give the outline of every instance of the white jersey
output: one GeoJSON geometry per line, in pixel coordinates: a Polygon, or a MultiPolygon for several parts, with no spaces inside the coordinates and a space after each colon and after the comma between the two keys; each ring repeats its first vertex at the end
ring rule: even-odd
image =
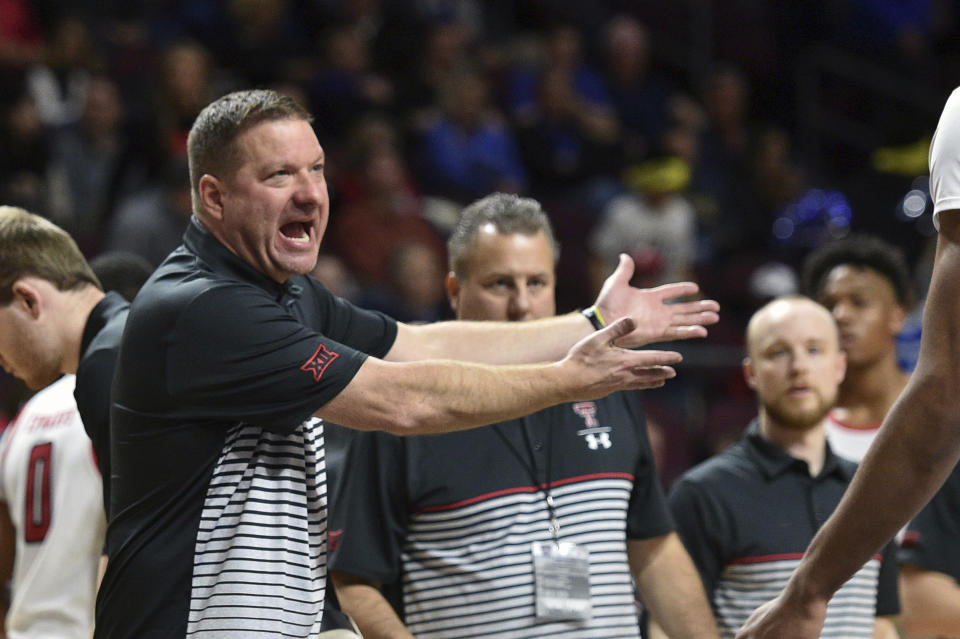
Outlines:
{"type": "Polygon", "coordinates": [[[73,395],[75,376],[67,375],[38,393],[28,402],[7,430],[0,454],[0,500],[5,501],[16,532],[16,558],[13,573],[11,602],[6,620],[7,636],[11,639],[47,637],[89,639],[92,629],[99,563],[104,541],[105,519],[102,504],[102,484],[90,442],[84,430],[73,395]]]}
{"type": "Polygon", "coordinates": [[[831,412],[825,421],[825,430],[828,441],[834,453],[859,464],[862,460],[877,434],[880,428],[880,423],[870,427],[851,426],[837,419],[831,412]]]}
{"type": "Polygon", "coordinates": [[[931,143],[929,154],[930,182],[930,191],[934,206],[934,222],[939,230],[939,214],[945,210],[960,209],[960,164],[956,161],[960,148],[960,89],[955,89],[947,100],[931,143]]]}

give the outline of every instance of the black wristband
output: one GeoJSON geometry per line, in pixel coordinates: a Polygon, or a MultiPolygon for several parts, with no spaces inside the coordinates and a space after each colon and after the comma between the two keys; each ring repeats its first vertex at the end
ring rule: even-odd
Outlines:
{"type": "Polygon", "coordinates": [[[581,311],[581,314],[588,319],[595,330],[600,330],[607,326],[595,305],[581,311]]]}

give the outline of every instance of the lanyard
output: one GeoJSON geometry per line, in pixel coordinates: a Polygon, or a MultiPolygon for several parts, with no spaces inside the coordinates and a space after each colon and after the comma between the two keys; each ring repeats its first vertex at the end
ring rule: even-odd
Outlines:
{"type": "Polygon", "coordinates": [[[537,476],[536,459],[528,431],[528,418],[521,418],[521,429],[527,453],[526,458],[501,430],[501,425],[497,424],[492,427],[530,476],[533,485],[536,489],[544,494],[550,520],[549,527],[555,544],[559,544],[559,521],[556,511],[555,502],[551,493],[551,472],[552,450],[553,428],[548,429],[546,447],[547,445],[546,479],[545,484],[540,484],[537,476]]]}

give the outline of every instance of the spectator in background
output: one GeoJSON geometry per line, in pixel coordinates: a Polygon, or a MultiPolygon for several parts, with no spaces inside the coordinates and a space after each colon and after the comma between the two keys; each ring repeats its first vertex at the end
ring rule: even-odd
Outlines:
{"type": "Polygon", "coordinates": [[[550,70],[560,70],[571,79],[574,97],[598,117],[616,118],[601,74],[584,60],[582,36],[577,27],[571,24],[559,23],[550,27],[546,35],[541,58],[536,65],[523,67],[513,73],[505,96],[508,112],[515,121],[524,122],[530,113],[536,110],[537,97],[543,74],[550,70]]]}
{"type": "Polygon", "coordinates": [[[700,203],[701,216],[706,225],[704,229],[716,253],[720,256],[752,248],[757,242],[757,238],[766,239],[769,228],[757,223],[749,213],[755,208],[750,200],[749,163],[749,129],[750,93],[747,78],[737,69],[726,66],[715,70],[708,79],[702,95],[706,120],[700,131],[697,146],[696,163],[693,167],[690,189],[700,203]]]}
{"type": "MultiPolygon", "coordinates": [[[[690,559],[672,530],[636,393],[621,393],[599,400],[559,405],[520,419],[442,437],[399,438],[385,433],[354,433],[335,500],[350,507],[332,507],[332,577],[345,611],[354,617],[366,639],[437,636],[639,637],[633,580],[650,611],[662,620],[675,639],[717,637],[716,629],[690,559]],[[557,563],[540,564],[540,547],[550,559],[578,563],[577,571],[545,586],[565,590],[564,603],[553,608],[536,586],[557,563]],[[402,584],[403,617],[397,615],[378,589],[381,583],[402,584]],[[550,552],[559,541],[564,549],[550,552]]],[[[498,192],[467,207],[449,242],[451,271],[445,280],[449,301],[459,320],[529,321],[554,316],[556,246],[549,221],[536,201],[498,192]]]]}
{"type": "Polygon", "coordinates": [[[346,135],[358,115],[372,110],[387,111],[392,107],[394,92],[392,81],[370,69],[370,53],[366,43],[353,25],[338,25],[329,30],[323,39],[324,53],[324,63],[309,82],[307,91],[312,107],[322,125],[318,135],[327,147],[346,135]]]}
{"type": "MultiPolygon", "coordinates": [[[[405,125],[415,132],[423,130],[435,119],[437,110],[443,106],[443,86],[449,77],[456,75],[470,63],[469,46],[469,34],[462,24],[444,17],[439,17],[421,26],[423,32],[419,41],[412,44],[415,49],[412,58],[405,66],[398,68],[395,74],[397,85],[396,108],[405,125]]],[[[393,59],[392,64],[396,65],[397,61],[393,59]]]]}
{"type": "Polygon", "coordinates": [[[10,97],[0,105],[0,189],[0,201],[11,204],[27,207],[47,215],[57,208],[50,202],[54,195],[49,188],[50,141],[43,127],[33,99],[28,93],[22,92],[10,97]]]}
{"type": "Polygon", "coordinates": [[[403,159],[394,147],[386,145],[376,145],[365,149],[360,160],[360,180],[350,202],[344,203],[340,214],[330,222],[330,250],[341,257],[363,286],[384,287],[392,280],[389,261],[396,248],[407,242],[417,241],[430,249],[442,263],[443,247],[438,234],[422,216],[421,201],[418,194],[411,188],[403,159]]]}
{"type": "Polygon", "coordinates": [[[824,424],[833,451],[858,463],[862,460],[891,407],[906,385],[909,375],[898,366],[897,339],[912,304],[912,294],[908,267],[902,251],[878,238],[858,235],[828,243],[810,254],[804,262],[804,290],[831,311],[838,325],[841,345],[847,358],[847,373],[839,388],[837,402],[824,424]]]}
{"type": "Polygon", "coordinates": [[[34,4],[28,0],[0,0],[0,15],[4,16],[0,23],[0,70],[25,68],[34,63],[38,63],[42,59],[44,48],[41,34],[34,12],[34,4]]]}
{"type": "Polygon", "coordinates": [[[116,84],[106,76],[96,75],[89,80],[82,115],[77,123],[63,127],[53,137],[51,173],[62,193],[57,199],[63,210],[52,217],[63,220],[63,224],[86,253],[93,254],[99,249],[103,229],[111,218],[118,201],[144,185],[148,179],[149,161],[141,155],[138,141],[131,138],[124,126],[124,105],[116,84]]]}
{"type": "Polygon", "coordinates": [[[96,275],[105,291],[115,291],[128,301],[132,301],[141,287],[153,272],[154,268],[146,259],[139,255],[127,252],[117,251],[107,251],[90,260],[90,267],[96,275]]]}
{"type": "Polygon", "coordinates": [[[169,158],[163,171],[161,185],[157,188],[143,191],[130,197],[119,205],[116,213],[106,230],[105,250],[130,252],[140,255],[155,267],[173,250],[180,245],[192,211],[189,175],[186,156],[169,158]]]}
{"type": "Polygon", "coordinates": [[[27,88],[36,105],[40,119],[44,126],[52,128],[75,123],[80,118],[84,108],[91,72],[94,66],[94,54],[89,27],[79,18],[66,17],[59,20],[53,29],[46,63],[32,66],[27,75],[27,88]]]}
{"type": "Polygon", "coordinates": [[[218,66],[229,74],[238,86],[261,86],[278,82],[303,82],[312,72],[312,65],[308,59],[311,47],[303,22],[295,12],[297,3],[286,0],[229,0],[222,3],[225,14],[225,28],[210,41],[218,66]]]}
{"type": "Polygon", "coordinates": [[[665,83],[652,75],[650,68],[649,36],[645,27],[630,16],[620,15],[611,20],[605,27],[602,34],[603,71],[607,89],[622,129],[620,135],[620,149],[624,164],[637,163],[661,151],[661,139],[668,129],[671,115],[671,94],[665,83]]]}
{"type": "Polygon", "coordinates": [[[524,109],[516,121],[515,128],[524,164],[529,169],[532,188],[548,197],[564,200],[576,194],[585,187],[588,181],[616,172],[618,165],[617,149],[619,126],[612,110],[594,105],[576,93],[573,73],[561,66],[545,68],[539,76],[535,101],[524,109]]]}
{"type": "Polygon", "coordinates": [[[633,167],[626,172],[624,180],[630,187],[630,191],[613,199],[605,208],[602,218],[589,239],[594,290],[598,290],[603,281],[602,274],[616,263],[620,254],[625,253],[633,257],[637,265],[635,278],[640,278],[644,286],[654,286],[668,282],[691,279],[696,252],[696,222],[694,209],[683,193],[689,179],[689,166],[680,158],[661,158],[633,167]]]}
{"type": "Polygon", "coordinates": [[[490,105],[487,84],[483,77],[474,71],[462,70],[445,78],[441,85],[440,98],[443,113],[420,133],[420,148],[419,181],[426,193],[444,196],[458,202],[470,201],[492,191],[523,192],[527,186],[527,175],[520,158],[512,132],[503,119],[490,105]]]}
{"type": "Polygon", "coordinates": [[[210,100],[215,92],[212,77],[212,61],[206,48],[196,42],[180,41],[166,46],[160,53],[159,81],[153,100],[153,124],[155,128],[157,150],[160,157],[185,156],[187,135],[194,120],[199,112],[210,100]]]}
{"type": "MultiPolygon", "coordinates": [[[[770,302],[755,313],[747,327],[747,356],[742,363],[745,379],[758,396],[759,414],[739,443],[685,473],[672,487],[670,505],[682,539],[700,572],[723,636],[731,639],[757,605],[780,590],[811,539],[836,506],[853,477],[857,465],[834,454],[826,439],[824,421],[835,400],[846,367],[836,324],[827,309],[804,297],[785,297],[770,302]]],[[[882,556],[874,556],[837,593],[828,606],[826,636],[891,638],[897,635],[889,616],[898,613],[896,562],[892,543],[882,556]]]]}
{"type": "Polygon", "coordinates": [[[382,310],[400,321],[407,322],[433,322],[449,318],[442,285],[444,272],[443,254],[437,252],[435,245],[418,240],[410,240],[399,245],[393,250],[389,260],[389,307],[382,310]]]}

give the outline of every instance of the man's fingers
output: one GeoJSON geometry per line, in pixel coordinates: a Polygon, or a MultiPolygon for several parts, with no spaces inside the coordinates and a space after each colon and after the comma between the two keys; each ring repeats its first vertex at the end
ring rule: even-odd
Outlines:
{"type": "Polygon", "coordinates": [[[641,390],[648,389],[657,388],[665,385],[666,381],[676,376],[676,372],[671,366],[650,366],[646,367],[634,367],[631,371],[633,379],[630,385],[632,388],[641,390]]]}
{"type": "Polygon", "coordinates": [[[639,366],[632,369],[634,376],[639,379],[643,379],[654,380],[658,379],[663,380],[670,379],[676,376],[676,370],[670,366],[639,366]]]}
{"type": "Polygon", "coordinates": [[[658,295],[662,299],[670,299],[694,295],[699,292],[699,286],[693,282],[677,282],[658,286],[650,290],[658,295]]]}
{"type": "Polygon", "coordinates": [[[704,311],[700,312],[685,313],[674,315],[671,319],[671,326],[707,326],[715,324],[719,321],[719,314],[712,311],[704,311]]]}
{"type": "Polygon", "coordinates": [[[662,341],[684,340],[698,338],[705,338],[708,334],[707,329],[701,325],[687,325],[683,326],[675,326],[664,331],[662,341]]]}
{"type": "Polygon", "coordinates": [[[719,314],[720,306],[715,300],[696,300],[698,301],[687,302],[668,305],[676,316],[681,316],[694,315],[704,313],[711,313],[715,315],[719,314]]]}
{"type": "Polygon", "coordinates": [[[627,287],[634,274],[634,269],[635,265],[634,260],[624,253],[620,253],[618,259],[618,265],[613,274],[613,277],[616,282],[621,283],[627,287]]]}
{"type": "Polygon", "coordinates": [[[648,368],[653,369],[670,366],[681,362],[682,358],[681,353],[674,351],[646,350],[637,350],[633,351],[628,351],[632,359],[632,366],[637,369],[641,369],[648,368]]]}
{"type": "Polygon", "coordinates": [[[599,339],[603,339],[610,343],[614,342],[621,337],[628,335],[636,328],[636,321],[629,317],[624,317],[607,326],[597,333],[599,339]]]}

